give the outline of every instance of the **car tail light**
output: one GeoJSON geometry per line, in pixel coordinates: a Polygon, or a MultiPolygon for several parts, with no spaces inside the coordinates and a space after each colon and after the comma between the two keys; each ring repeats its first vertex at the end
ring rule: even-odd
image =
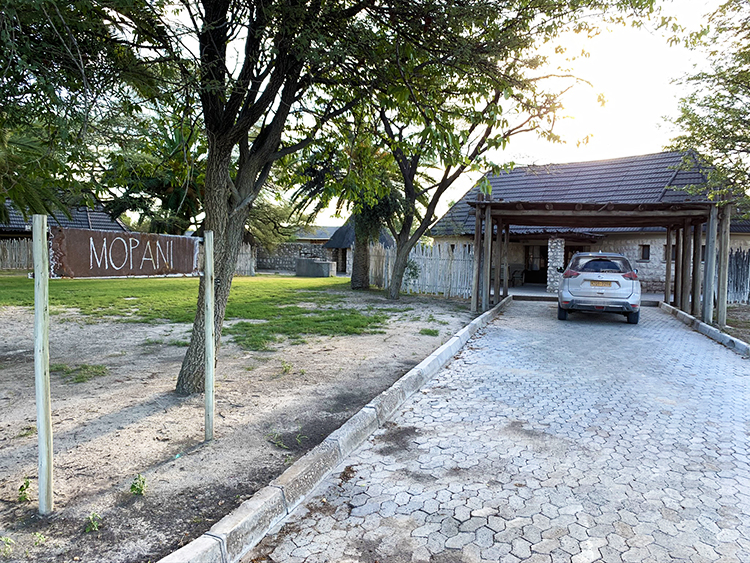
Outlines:
{"type": "Polygon", "coordinates": [[[636,275],[635,271],[631,271],[624,274],[623,273],[623,278],[630,280],[634,280],[632,281],[638,280],[637,273],[636,275]]]}
{"type": "Polygon", "coordinates": [[[563,276],[564,279],[572,278],[577,277],[581,274],[571,269],[568,269],[564,271],[563,276]]]}

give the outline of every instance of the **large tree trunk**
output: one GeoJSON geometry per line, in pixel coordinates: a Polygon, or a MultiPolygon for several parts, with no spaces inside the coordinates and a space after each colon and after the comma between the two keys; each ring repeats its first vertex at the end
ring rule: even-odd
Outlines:
{"type": "Polygon", "coordinates": [[[397,244],[397,249],[393,272],[388,289],[388,298],[392,300],[398,300],[406,268],[408,263],[408,259],[411,248],[406,244],[404,244],[399,241],[397,244]]]}
{"type": "Polygon", "coordinates": [[[365,290],[369,289],[370,268],[369,251],[369,240],[358,240],[355,235],[355,242],[352,267],[351,286],[352,290],[365,290]]]}
{"type": "MultiPolygon", "coordinates": [[[[229,210],[230,200],[229,154],[218,150],[213,151],[209,150],[206,175],[206,217],[203,230],[214,232],[215,310],[216,346],[218,351],[227,303],[239,252],[247,213],[242,212],[232,215],[229,210]]],[[[176,392],[180,394],[198,393],[204,391],[205,363],[205,346],[204,277],[200,278],[197,309],[190,342],[183,361],[176,388],[176,392]]]]}

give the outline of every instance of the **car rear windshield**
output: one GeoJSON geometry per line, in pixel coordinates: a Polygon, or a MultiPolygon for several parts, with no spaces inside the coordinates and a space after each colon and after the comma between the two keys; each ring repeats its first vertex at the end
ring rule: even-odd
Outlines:
{"type": "Polygon", "coordinates": [[[573,258],[570,265],[570,269],[580,272],[619,273],[626,273],[631,271],[630,265],[625,258],[615,257],[578,256],[573,258]]]}

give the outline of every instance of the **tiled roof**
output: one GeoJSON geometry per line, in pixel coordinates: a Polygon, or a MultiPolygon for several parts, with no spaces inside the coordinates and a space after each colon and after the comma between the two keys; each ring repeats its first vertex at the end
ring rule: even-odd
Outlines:
{"type": "MultiPolygon", "coordinates": [[[[112,218],[109,214],[105,212],[102,203],[97,201],[94,208],[82,207],[75,208],[70,210],[71,217],[69,220],[61,211],[56,217],[48,216],[48,226],[59,226],[65,228],[73,228],[112,231],[128,231],[127,227],[120,221],[112,218]]],[[[24,220],[23,216],[6,201],[6,207],[9,213],[9,222],[5,224],[0,223],[0,233],[17,232],[31,232],[31,218],[24,220]]]]}
{"type": "Polygon", "coordinates": [[[315,225],[299,230],[295,235],[297,239],[306,240],[329,240],[338,229],[338,226],[316,226],[315,225]]]}
{"type": "MultiPolygon", "coordinates": [[[[686,153],[681,152],[664,152],[638,156],[589,162],[520,167],[499,175],[486,175],[492,187],[492,199],[510,202],[618,203],[674,203],[690,201],[705,201],[705,197],[692,195],[680,189],[690,185],[700,185],[706,180],[699,170],[679,170],[686,153]]],[[[474,210],[466,201],[476,201],[480,185],[475,185],[431,228],[432,236],[454,236],[474,233],[474,210]]]]}
{"type": "MultiPolygon", "coordinates": [[[[323,246],[330,249],[341,248],[349,248],[353,246],[355,239],[355,235],[354,224],[355,218],[352,214],[347,220],[345,224],[337,229],[333,236],[323,246]]],[[[394,241],[385,228],[381,228],[378,242],[387,248],[394,246],[394,241]]]]}

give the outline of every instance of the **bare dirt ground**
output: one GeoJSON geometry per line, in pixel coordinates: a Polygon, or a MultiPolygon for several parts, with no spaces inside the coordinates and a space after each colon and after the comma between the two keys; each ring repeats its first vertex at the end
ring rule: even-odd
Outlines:
{"type": "Polygon", "coordinates": [[[406,297],[394,304],[375,293],[364,293],[346,305],[386,310],[391,318],[382,334],[341,337],[310,337],[304,345],[276,344],[271,352],[245,352],[226,338],[220,350],[217,372],[216,440],[203,444],[203,396],[180,397],[172,393],[185,349],[174,342],[186,339],[191,326],[171,324],[138,324],[91,320],[72,311],[53,313],[50,334],[50,362],[71,367],[87,364],[104,364],[109,372],[80,384],[58,372],[52,374],[55,512],[50,518],[37,515],[37,449],[33,357],[33,310],[15,307],[0,308],[0,561],[69,561],[125,563],[155,561],[209,529],[211,525],[251,496],[472,319],[466,301],[406,297]],[[144,496],[131,494],[131,484],[138,473],[145,477],[146,489],[144,496]],[[19,487],[29,478],[28,502],[19,501],[19,487]],[[102,520],[98,530],[84,531],[91,518],[102,520]],[[439,330],[439,337],[419,334],[424,328],[439,330]]]}
{"type": "Polygon", "coordinates": [[[727,333],[745,342],[750,343],[750,305],[729,305],[727,313],[727,320],[728,326],[726,330],[727,333]]]}

